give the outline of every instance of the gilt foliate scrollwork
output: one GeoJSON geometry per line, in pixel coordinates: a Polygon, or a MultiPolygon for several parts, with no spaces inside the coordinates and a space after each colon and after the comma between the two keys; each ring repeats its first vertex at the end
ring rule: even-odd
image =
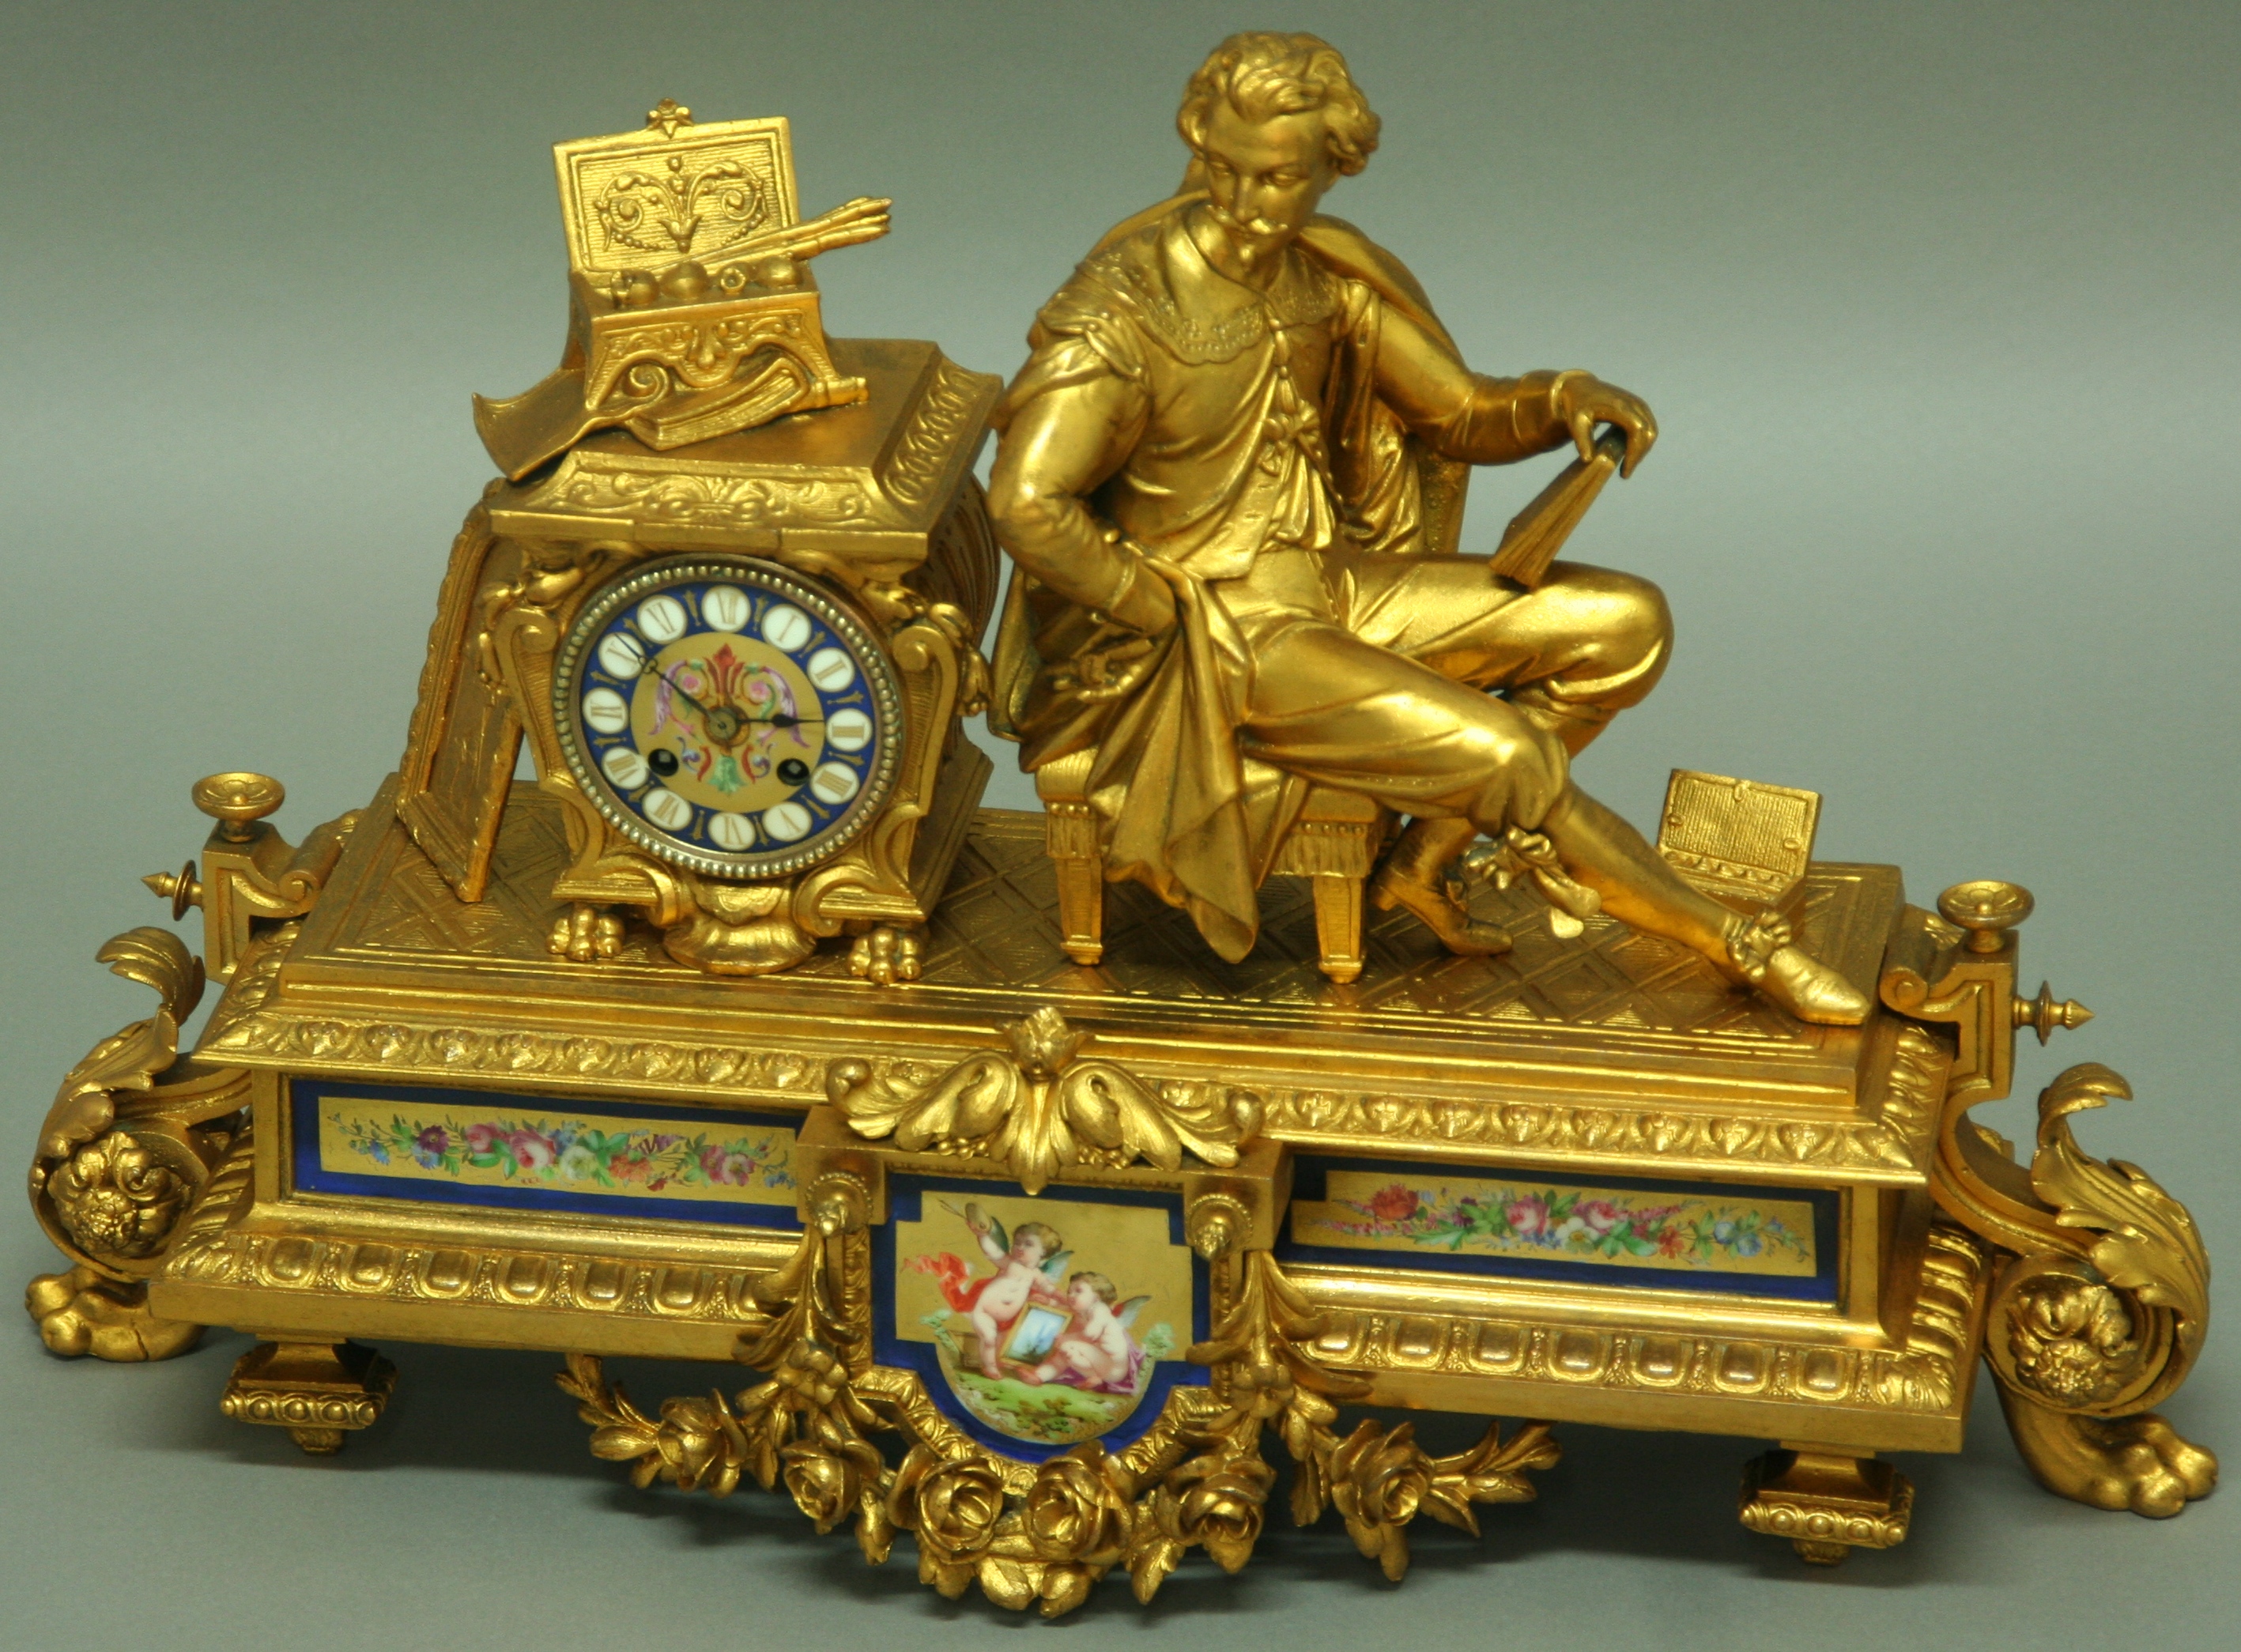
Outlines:
{"type": "Polygon", "coordinates": [[[735,160],[724,158],[690,171],[673,161],[668,173],[626,171],[612,177],[592,204],[612,244],[623,247],[680,257],[698,251],[711,256],[749,237],[768,219],[770,210],[765,184],[735,160]]]}
{"type": "Polygon", "coordinates": [[[1991,1338],[1990,1356],[2002,1378],[2043,1404],[2080,1414],[2111,1416],[2148,1409],[2177,1388],[2200,1348],[2208,1316],[2208,1259],[2198,1232],[2184,1207],[2136,1165],[2097,1160],[2077,1145],[2070,1116],[2131,1094],[2124,1079],[2099,1063],[2087,1063],[2064,1070],[2041,1095],[2037,1146],[2029,1173],[2032,1190],[2052,1214],[2046,1247],[2024,1254],[2005,1270],[1995,1296],[1996,1323],[2005,1334],[1991,1338]]]}
{"type": "Polygon", "coordinates": [[[1028,1194],[1040,1193],[1060,1171],[1078,1164],[1111,1167],[1144,1161],[1174,1171],[1186,1151],[1210,1166],[1230,1167],[1261,1121],[1258,1098],[1223,1087],[1162,1087],[1140,1079],[1115,1062],[1083,1054],[1089,1036],[1071,1028],[1056,1009],[1046,1007],[1002,1028],[1006,1049],[968,1056],[922,1087],[890,1076],[875,1078],[869,1065],[858,1060],[836,1062],[828,1071],[827,1093],[857,1134],[875,1140],[891,1136],[902,1149],[990,1159],[1004,1164],[1028,1194]]]}
{"type": "Polygon", "coordinates": [[[2132,1094],[2124,1079],[2104,1066],[2089,1062],[2066,1069],[2043,1092],[2029,1185],[2050,1215],[2041,1222],[2041,1243],[2007,1263],[1995,1289],[1985,1347],[2018,1448],[2040,1480],[2059,1493],[2099,1506],[2158,1515],[2174,1515],[2215,1484],[2216,1458],[2178,1435],[2151,1410],[2180,1387],[2202,1345],[2208,1318],[2208,1259],[2198,1228],[2185,1207],[2136,1165],[2093,1158],[2077,1144],[2069,1122],[2074,1114],[2132,1094]]]}
{"type": "Polygon", "coordinates": [[[66,1074],[43,1126],[30,1178],[33,1207],[52,1239],[75,1261],[119,1281],[148,1274],[230,1136],[231,1121],[244,1103],[244,1075],[236,1070],[178,1062],[179,1024],[198,1003],[205,980],[202,963],[169,931],[144,926],[114,937],[96,955],[117,974],[153,987],[162,1000],[156,1013],[103,1040],[66,1074]]]}
{"type": "Polygon", "coordinates": [[[77,1149],[47,1177],[46,1188],[63,1227],[90,1254],[133,1259],[146,1257],[160,1250],[188,1201],[190,1185],[124,1130],[111,1130],[77,1149]]]}
{"type": "Polygon", "coordinates": [[[2176,1388],[2198,1350],[2207,1325],[2209,1269],[2206,1250],[2190,1212],[2143,1170],[2122,1160],[2104,1162],[2084,1153],[2076,1142],[2068,1120],[2073,1114],[2102,1107],[2113,1096],[2130,1100],[2131,1090],[2122,1078],[2099,1063],[2087,1063],[2068,1068],[2041,1094],[2037,1147],[2030,1174],[2035,1193],[2055,1210],[2059,1226],[2090,1235],[2087,1261],[2108,1283],[2170,1321],[2171,1354],[2149,1389],[2133,1397],[2134,1408],[2151,1405],[2176,1388]]]}
{"type": "Polygon", "coordinates": [[[124,1361],[166,1357],[193,1346],[201,1327],[156,1319],[146,1308],[144,1279],[159,1266],[191,1201],[233,1137],[246,1096],[246,1073],[177,1060],[179,1026],[200,1001],[205,980],[203,963],[168,930],[143,926],[110,939],[96,955],[116,973],[153,988],[161,1000],[156,1013],[99,1041],[65,1076],[41,1129],[29,1180],[32,1207],[47,1234],[74,1262],[67,1272],[37,1277],[26,1291],[25,1304],[48,1346],[58,1354],[124,1361]]]}
{"type": "Polygon", "coordinates": [[[726,1496],[749,1474],[766,1490],[782,1483],[821,1535],[855,1513],[866,1558],[884,1561],[893,1533],[883,1508],[889,1478],[883,1457],[864,1435],[882,1424],[851,1385],[846,1354],[858,1339],[833,1307],[825,1250],[837,1222],[811,1225],[790,1262],[757,1282],[754,1294],[766,1315],[741,1334],[740,1358],[771,1376],[729,1401],[721,1393],[666,1401],[658,1417],[647,1415],[605,1379],[599,1359],[571,1354],[558,1385],[579,1401],[579,1416],[593,1427],[592,1450],[604,1459],[632,1463],[632,1481],[642,1488],[659,1481],[726,1496]]]}
{"type": "Polygon", "coordinates": [[[851,1520],[867,1561],[885,1560],[899,1531],[915,1536],[920,1580],[953,1600],[976,1583],[997,1604],[1057,1617],[1078,1607],[1108,1573],[1126,1571],[1138,1599],[1148,1602],[1187,1551],[1199,1547],[1228,1573],[1243,1567],[1261,1535],[1278,1474],[1261,1453],[1264,1430],[1274,1427],[1295,1461],[1290,1513],[1304,1525],[1335,1506],[1360,1549],[1396,1581],[1408,1568],[1407,1527],[1421,1513],[1476,1533],[1473,1503],[1529,1500],[1529,1473],[1557,1461],[1546,1424],[1529,1424],[1505,1441],[1496,1426],[1470,1451],[1434,1459],[1415,1442],[1411,1428],[1365,1421],[1342,1438],[1334,1429],[1338,1401],[1363,1395],[1364,1381],[1323,1368],[1310,1348],[1321,1321],[1265,1251],[1241,1257],[1236,1299],[1212,1336],[1188,1356],[1215,1369],[1215,1389],[1179,1389],[1154,1430],[1121,1453],[1091,1440],[1036,1465],[987,1452],[940,1419],[913,1374],[861,1364],[860,1340],[833,1304],[833,1247],[862,1221],[849,1187],[811,1189],[814,1222],[791,1261],[755,1288],[767,1316],[741,1336],[740,1359],[773,1374],[742,1395],[675,1397],[649,1415],[605,1378],[599,1359],[573,1354],[559,1385],[578,1401],[597,1456],[631,1464],[632,1481],[728,1495],[749,1475],[768,1490],[782,1487],[821,1534],[851,1520]],[[906,1441],[900,1463],[891,1466],[871,1436],[891,1431],[906,1441]]]}
{"type": "Polygon", "coordinates": [[[1527,1473],[1554,1465],[1561,1454],[1545,1423],[1529,1423],[1505,1442],[1496,1424],[1468,1452],[1435,1459],[1415,1443],[1411,1423],[1387,1427],[1365,1419],[1344,1439],[1335,1432],[1338,1401],[1364,1395],[1368,1381],[1326,1368],[1310,1351],[1324,1321],[1266,1251],[1244,1255],[1237,1301],[1207,1341],[1193,1346],[1187,1356],[1220,1372],[1230,1404],[1197,1434],[1206,1448],[1170,1472],[1152,1496],[1153,1528],[1130,1557],[1139,1599],[1147,1600],[1187,1547],[1201,1542],[1226,1570],[1235,1571],[1248,1556],[1259,1528],[1255,1495],[1263,1500],[1274,1475],[1260,1454],[1262,1430],[1274,1427],[1294,1464],[1289,1509],[1296,1524],[1308,1525],[1335,1506],[1361,1552],[1397,1582],[1409,1565],[1406,1528],[1420,1512],[1477,1535],[1472,1503],[1525,1501],[1535,1495],[1527,1473]]]}
{"type": "Polygon", "coordinates": [[[106,1128],[116,1115],[116,1097],[120,1092],[146,1091],[177,1057],[179,1026],[199,1003],[205,983],[203,965],[176,936],[167,930],[143,926],[110,939],[95,954],[117,974],[154,988],[161,1001],[157,1013],[103,1040],[66,1074],[40,1133],[40,1159],[61,1158],[78,1144],[90,1140],[106,1128]]]}
{"type": "MultiPolygon", "coordinates": [[[[650,1415],[607,1383],[595,1358],[572,1355],[559,1385],[579,1401],[597,1455],[632,1463],[633,1479],[726,1495],[749,1475],[767,1489],[782,1484],[821,1534],[851,1519],[866,1559],[884,1560],[898,1531],[916,1535],[921,1580],[953,1599],[976,1582],[998,1604],[1061,1615],[1111,1571],[1124,1570],[1145,1602],[1194,1547],[1234,1573],[1251,1557],[1278,1477],[1261,1446],[1273,1427],[1295,1462],[1290,1513],[1303,1525],[1335,1506],[1360,1548],[1397,1580],[1408,1565],[1406,1528],[1420,1512],[1475,1532],[1473,1503],[1529,1498],[1529,1471],[1556,1461],[1546,1425],[1531,1424],[1505,1442],[1496,1428],[1468,1453],[1433,1459],[1409,1429],[1365,1421],[1343,1439],[1335,1430],[1340,1403],[1368,1395],[1368,1379],[1328,1368],[1314,1348],[1328,1324],[1265,1250],[1234,1251],[1250,1214],[1236,1198],[1214,1191],[1195,1200],[1187,1227],[1194,1247],[1221,1270],[1217,1323],[1184,1357],[1212,1372],[1212,1386],[1174,1388],[1151,1428],[1118,1452],[1093,1439],[1035,1464],[988,1451],[933,1405],[917,1374],[871,1363],[866,1289],[871,1188],[853,1170],[833,1167],[806,1187],[808,1228],[789,1261],[754,1284],[756,1318],[741,1332],[737,1357],[769,1378],[739,1395],[675,1398],[650,1415]],[[900,1435],[905,1452],[894,1467],[872,1441],[880,1432],[900,1435]]],[[[867,1063],[842,1060],[829,1069],[829,1094],[854,1132],[902,1149],[993,1160],[1031,1194],[1073,1167],[1234,1165],[1258,1123],[1258,1100],[1228,1089],[1161,1088],[1085,1050],[1087,1037],[1047,1007],[1004,1028],[1005,1048],[966,1057],[928,1083],[873,1075],[867,1063]]]]}

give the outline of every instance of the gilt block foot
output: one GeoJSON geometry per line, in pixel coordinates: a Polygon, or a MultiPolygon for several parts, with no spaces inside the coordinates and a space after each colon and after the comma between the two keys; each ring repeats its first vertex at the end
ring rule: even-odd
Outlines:
{"type": "Polygon", "coordinates": [[[296,1444],[309,1455],[331,1455],[341,1449],[346,1433],[371,1427],[381,1415],[397,1379],[394,1367],[372,1349],[347,1341],[339,1344],[265,1342],[237,1361],[221,1401],[222,1415],[240,1421],[286,1428],[296,1444]]]}
{"type": "Polygon", "coordinates": [[[1745,1468],[1739,1508],[1741,1522],[1752,1532],[1789,1539],[1801,1559],[1816,1565],[1840,1564],[1854,1548],[1886,1548],[1903,1542],[1909,1529],[1914,1492],[1910,1482],[1887,1463],[1827,1448],[1785,1446],[1752,1461],[1745,1468]]]}

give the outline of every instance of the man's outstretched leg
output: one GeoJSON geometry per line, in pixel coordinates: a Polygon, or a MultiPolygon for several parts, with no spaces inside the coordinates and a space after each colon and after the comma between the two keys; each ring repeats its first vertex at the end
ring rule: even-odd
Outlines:
{"type": "MultiPolygon", "coordinates": [[[[1475,558],[1428,559],[1357,585],[1357,608],[1366,636],[1475,688],[1508,687],[1509,706],[1555,738],[1575,758],[1622,709],[1637,703],[1655,686],[1669,656],[1673,626],[1662,594],[1653,584],[1629,575],[1575,564],[1553,564],[1541,587],[1529,593],[1493,577],[1489,565],[1475,558]]],[[[1450,951],[1467,955],[1506,952],[1511,938],[1499,927],[1468,916],[1455,866],[1479,833],[1468,819],[1417,818],[1387,853],[1369,894],[1380,909],[1404,908],[1427,925],[1450,951]]]]}
{"type": "Polygon", "coordinates": [[[1845,979],[1791,943],[1787,925],[1769,913],[1749,919],[1687,885],[1630,824],[1575,787],[1569,787],[1539,826],[1570,875],[1596,893],[1605,912],[1637,930],[1677,941],[1704,956],[1733,981],[1752,987],[1801,1020],[1823,1025],[1857,1026],[1872,1007],[1867,997],[1845,979]]]}
{"type": "Polygon", "coordinates": [[[1771,918],[1747,919],[1693,888],[1629,824],[1571,786],[1563,740],[1518,705],[1499,699],[1328,625],[1302,622],[1276,629],[1261,641],[1244,746],[1248,753],[1312,780],[1373,798],[1398,811],[1505,841],[1513,827],[1545,835],[1567,874],[1595,893],[1606,912],[1633,927],[1689,946],[1736,982],[1749,984],[1799,1019],[1824,1024],[1856,1025],[1871,1007],[1859,990],[1789,943],[1786,932],[1771,918]]]}

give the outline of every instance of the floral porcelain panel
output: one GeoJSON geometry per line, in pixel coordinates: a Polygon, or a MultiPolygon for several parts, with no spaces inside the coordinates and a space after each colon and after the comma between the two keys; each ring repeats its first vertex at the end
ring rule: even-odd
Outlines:
{"type": "Polygon", "coordinates": [[[1281,1253],[1298,1261],[1364,1261],[1373,1254],[1394,1265],[1443,1271],[1551,1277],[1624,1287],[1710,1289],[1832,1301],[1840,1194],[1831,1189],[1776,1189],[1616,1179],[1594,1180],[1458,1167],[1301,1157],[1281,1253]]]}
{"type": "Polygon", "coordinates": [[[304,1191],[516,1207],[606,1211],[680,1219],[796,1227],[793,1152],[796,1121],[782,1115],[602,1102],[592,1107],[558,1097],[406,1086],[375,1086],[298,1079],[291,1080],[297,1187],[304,1191]]]}

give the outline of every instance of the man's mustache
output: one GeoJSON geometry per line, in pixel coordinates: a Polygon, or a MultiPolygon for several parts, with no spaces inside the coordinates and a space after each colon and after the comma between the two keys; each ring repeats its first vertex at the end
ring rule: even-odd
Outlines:
{"type": "Polygon", "coordinates": [[[1246,234],[1261,237],[1278,237],[1286,233],[1284,227],[1260,217],[1241,218],[1213,201],[1208,201],[1208,208],[1218,222],[1226,228],[1246,234]]]}

